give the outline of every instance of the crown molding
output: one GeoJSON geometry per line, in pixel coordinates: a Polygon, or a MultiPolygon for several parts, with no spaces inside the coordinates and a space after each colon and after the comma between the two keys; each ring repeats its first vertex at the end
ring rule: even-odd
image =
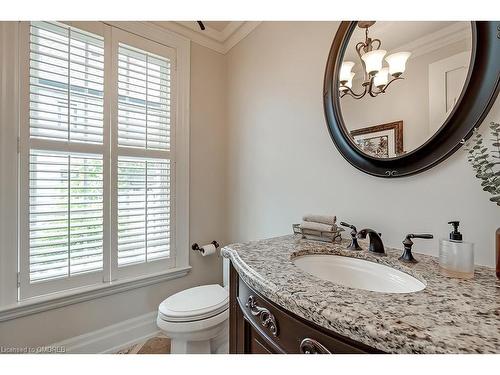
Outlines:
{"type": "MultiPolygon", "coordinates": [[[[463,22],[457,22],[453,24],[435,32],[423,36],[408,43],[399,46],[388,51],[387,55],[398,52],[405,51],[411,52],[410,60],[415,58],[445,47],[449,45],[466,39],[465,32],[469,26],[463,22]]],[[[362,70],[358,65],[352,72],[360,73],[362,70]]],[[[360,79],[359,75],[356,79],[360,79]]]]}
{"type": "MultiPolygon", "coordinates": [[[[224,42],[224,53],[228,52],[236,45],[248,35],[258,26],[259,26],[262,21],[244,21],[235,31],[230,34],[224,42]]],[[[230,23],[226,29],[231,25],[230,23]]]]}
{"type": "Polygon", "coordinates": [[[207,26],[204,31],[200,30],[194,21],[151,21],[153,25],[172,31],[181,35],[196,43],[211,49],[221,54],[225,54],[258,26],[262,22],[258,21],[230,21],[226,27],[221,31],[216,30],[207,26]]]}
{"type": "Polygon", "coordinates": [[[446,46],[466,39],[464,32],[469,26],[463,22],[457,22],[440,30],[426,35],[413,41],[400,46],[390,51],[388,54],[403,51],[408,51],[412,52],[410,59],[423,55],[442,48],[446,46]]]}

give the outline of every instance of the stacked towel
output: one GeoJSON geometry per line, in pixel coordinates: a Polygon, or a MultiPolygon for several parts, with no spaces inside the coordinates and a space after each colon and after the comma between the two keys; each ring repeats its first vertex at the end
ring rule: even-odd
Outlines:
{"type": "Polygon", "coordinates": [[[318,215],[305,215],[301,224],[300,225],[300,229],[306,229],[324,232],[330,232],[335,230],[337,226],[336,225],[336,216],[318,215]]]}
{"type": "Polygon", "coordinates": [[[333,226],[331,225],[321,223],[305,221],[301,221],[303,222],[299,225],[301,229],[306,229],[324,232],[330,232],[333,230],[333,226]]]}
{"type": "Polygon", "coordinates": [[[336,224],[336,216],[332,215],[316,215],[311,214],[307,215],[303,215],[303,221],[309,222],[313,222],[331,225],[332,226],[336,224]]]}

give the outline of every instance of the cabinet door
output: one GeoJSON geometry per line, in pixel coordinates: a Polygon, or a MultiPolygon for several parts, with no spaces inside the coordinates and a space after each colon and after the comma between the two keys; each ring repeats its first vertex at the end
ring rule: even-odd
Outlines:
{"type": "Polygon", "coordinates": [[[245,317],[238,303],[236,298],[238,287],[238,282],[237,273],[231,268],[231,275],[230,292],[231,296],[230,303],[230,354],[274,354],[283,352],[276,347],[274,347],[269,342],[245,317]]]}
{"type": "Polygon", "coordinates": [[[278,352],[269,345],[265,337],[261,336],[258,331],[254,328],[250,322],[244,318],[244,333],[243,335],[245,339],[243,351],[242,354],[278,354],[278,352]]]}

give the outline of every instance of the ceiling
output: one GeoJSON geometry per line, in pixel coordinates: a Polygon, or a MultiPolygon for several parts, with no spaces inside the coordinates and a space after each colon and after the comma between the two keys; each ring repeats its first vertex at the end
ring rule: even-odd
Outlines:
{"type": "Polygon", "coordinates": [[[221,32],[229,25],[231,21],[203,21],[203,22],[206,27],[214,29],[220,32],[221,32]]]}
{"type": "Polygon", "coordinates": [[[197,43],[223,54],[226,53],[261,23],[253,21],[202,21],[205,26],[205,30],[201,30],[196,21],[151,21],[155,25],[175,32],[184,36],[197,43]]]}
{"type": "MultiPolygon", "coordinates": [[[[469,22],[453,21],[379,21],[369,28],[369,37],[374,39],[376,38],[380,39],[382,43],[381,48],[391,53],[404,50],[411,52],[413,57],[426,53],[458,40],[462,40],[467,38],[471,39],[471,30],[469,22]]],[[[356,27],[350,40],[346,51],[345,60],[358,60],[355,48],[356,43],[365,40],[365,29],[356,27]]]]}
{"type": "MultiPolygon", "coordinates": [[[[394,52],[402,50],[408,50],[412,52],[412,57],[441,47],[459,38],[463,39],[468,34],[470,38],[471,31],[468,22],[446,21],[377,21],[369,30],[369,37],[378,38],[382,40],[382,48],[390,52],[394,52]]],[[[227,52],[258,26],[262,22],[254,21],[203,21],[206,29],[202,31],[196,21],[151,21],[155,25],[178,33],[197,43],[223,54],[227,52]]],[[[364,40],[364,29],[356,28],[353,33],[346,55],[346,59],[351,60],[356,58],[354,47],[355,42],[364,40]]]]}

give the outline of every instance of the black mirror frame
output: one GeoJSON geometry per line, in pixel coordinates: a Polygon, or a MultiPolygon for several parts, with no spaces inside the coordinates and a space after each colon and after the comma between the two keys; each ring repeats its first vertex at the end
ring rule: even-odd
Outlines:
{"type": "Polygon", "coordinates": [[[323,93],[325,117],[330,135],[338,150],[347,161],[359,170],[374,176],[390,178],[407,176],[425,171],[443,161],[450,156],[461,147],[462,141],[467,139],[471,136],[473,129],[480,125],[494,103],[500,88],[500,23],[488,21],[471,22],[472,40],[471,62],[465,85],[457,104],[450,115],[441,127],[431,138],[418,148],[404,155],[392,158],[384,159],[372,157],[359,150],[351,139],[343,121],[340,106],[338,77],[343,56],[351,35],[356,26],[357,21],[343,21],[340,25],[332,44],[327,62],[324,80],[324,89],[323,93]]]}

